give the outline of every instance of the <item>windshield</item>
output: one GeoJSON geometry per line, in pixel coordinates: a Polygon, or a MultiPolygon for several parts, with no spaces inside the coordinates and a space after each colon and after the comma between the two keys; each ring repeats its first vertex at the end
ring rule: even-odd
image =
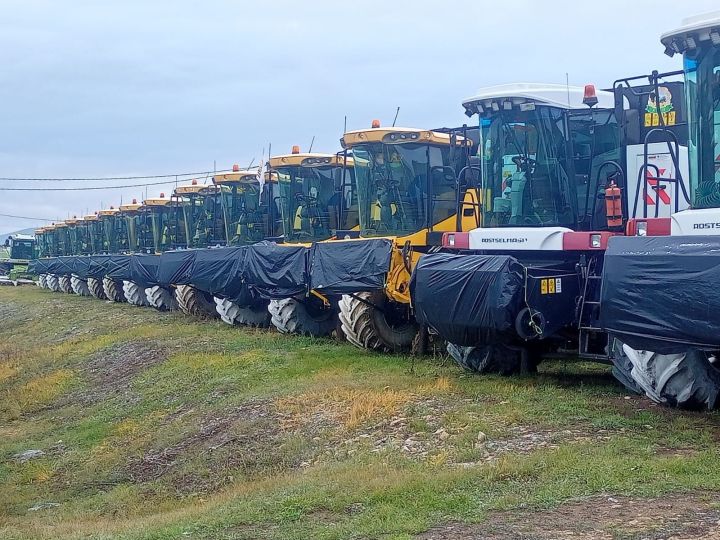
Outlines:
{"type": "Polygon", "coordinates": [[[173,205],[166,205],[162,206],[155,206],[151,207],[149,216],[152,233],[152,245],[155,251],[161,252],[172,248],[176,246],[178,229],[179,231],[183,227],[178,227],[177,214],[173,205]]]}
{"type": "Polygon", "coordinates": [[[694,208],[720,208],[720,48],[707,48],[699,52],[697,59],[685,58],[686,87],[689,110],[689,129],[690,133],[689,148],[691,196],[694,208]]]}
{"type": "Polygon", "coordinates": [[[229,245],[242,245],[249,244],[263,240],[265,236],[265,218],[260,199],[260,183],[239,183],[221,186],[221,198],[224,223],[229,245]]]}
{"type": "Polygon", "coordinates": [[[346,197],[334,187],[341,187],[343,167],[311,167],[294,166],[290,167],[280,167],[274,170],[277,175],[279,190],[278,204],[280,208],[284,234],[286,242],[309,242],[326,240],[334,235],[339,226],[338,217],[344,204],[352,205],[352,197],[346,197]]]}
{"type": "Polygon", "coordinates": [[[481,148],[484,193],[486,203],[483,208],[484,222],[487,226],[559,226],[574,227],[577,221],[577,205],[578,195],[574,187],[575,181],[572,165],[566,158],[568,143],[564,110],[548,107],[538,107],[530,111],[500,111],[490,118],[483,121],[483,144],[481,148]]]}
{"type": "Polygon", "coordinates": [[[127,226],[124,218],[116,215],[102,217],[103,235],[103,251],[109,253],[116,253],[128,251],[129,247],[128,239],[127,226]]]}
{"type": "Polygon", "coordinates": [[[183,213],[186,235],[189,240],[189,247],[207,247],[225,242],[225,227],[223,222],[220,194],[200,194],[194,193],[188,195],[183,204],[183,213]]]}
{"type": "Polygon", "coordinates": [[[352,147],[355,169],[359,208],[359,220],[362,236],[408,235],[433,226],[455,215],[457,159],[452,156],[459,156],[462,152],[452,152],[448,145],[368,143],[352,147]]]}

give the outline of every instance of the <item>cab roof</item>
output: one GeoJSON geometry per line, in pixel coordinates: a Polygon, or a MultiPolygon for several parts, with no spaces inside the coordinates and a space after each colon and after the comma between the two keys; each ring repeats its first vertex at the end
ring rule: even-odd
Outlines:
{"type": "Polygon", "coordinates": [[[196,182],[198,183],[193,183],[179,186],[174,189],[174,194],[178,195],[198,193],[215,187],[214,184],[208,183],[204,183],[196,182]]]}
{"type": "Polygon", "coordinates": [[[131,212],[138,211],[144,206],[140,203],[135,202],[128,204],[120,205],[119,210],[122,212],[131,212]]]}
{"type": "MultiPolygon", "coordinates": [[[[356,145],[370,142],[391,144],[420,143],[442,145],[451,145],[451,135],[447,133],[433,131],[414,128],[392,127],[390,128],[371,128],[349,131],[344,134],[341,140],[341,144],[343,148],[351,148],[356,145]]],[[[470,140],[466,140],[463,136],[456,136],[456,140],[461,144],[472,144],[470,140]]]]}
{"type": "Polygon", "coordinates": [[[683,53],[688,50],[695,49],[703,42],[711,41],[713,45],[720,46],[720,11],[714,11],[683,19],[680,27],[674,30],[662,34],[660,39],[665,48],[665,53],[672,57],[675,53],[683,53]]]}
{"type": "MultiPolygon", "coordinates": [[[[585,89],[583,87],[554,84],[526,83],[514,83],[487,87],[479,90],[475,96],[463,100],[462,104],[469,116],[480,113],[497,111],[507,106],[509,101],[511,108],[519,107],[522,111],[522,106],[526,104],[541,105],[565,109],[585,109],[589,107],[583,103],[585,89]]],[[[595,92],[599,101],[595,108],[608,109],[614,108],[614,96],[612,92],[599,90],[595,92]]]]}
{"type": "Polygon", "coordinates": [[[170,205],[173,202],[171,198],[166,197],[162,193],[160,197],[156,197],[145,199],[142,204],[146,207],[162,207],[170,205]]]}
{"type": "Polygon", "coordinates": [[[268,162],[270,168],[276,168],[286,166],[317,167],[343,167],[346,163],[348,167],[354,166],[352,159],[348,157],[347,163],[342,155],[334,154],[310,153],[299,153],[295,154],[280,155],[271,157],[268,162]]]}
{"type": "Polygon", "coordinates": [[[116,215],[120,210],[116,208],[111,208],[109,209],[105,209],[98,211],[98,215],[99,217],[110,216],[116,215]]]}
{"type": "Polygon", "coordinates": [[[248,169],[246,170],[236,171],[220,174],[213,175],[213,181],[215,184],[236,183],[258,183],[258,169],[248,169]]]}

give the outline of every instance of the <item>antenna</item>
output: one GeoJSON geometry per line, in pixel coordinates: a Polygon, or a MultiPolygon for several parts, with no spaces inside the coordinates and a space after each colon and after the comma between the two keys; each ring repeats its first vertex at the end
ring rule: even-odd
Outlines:
{"type": "Polygon", "coordinates": [[[399,115],[400,107],[398,106],[396,110],[395,116],[392,125],[392,127],[395,127],[398,116],[399,115]]]}
{"type": "Polygon", "coordinates": [[[308,153],[312,152],[312,150],[314,143],[315,139],[315,135],[313,135],[309,148],[308,153]]]}
{"type": "Polygon", "coordinates": [[[250,169],[254,163],[256,158],[254,157],[253,157],[250,163],[247,168],[248,169],[250,169]]]}
{"type": "Polygon", "coordinates": [[[569,75],[570,74],[566,72],[566,85],[567,91],[568,105],[569,107],[571,103],[570,94],[569,75]]]}
{"type": "Polygon", "coordinates": [[[344,118],[344,127],[343,134],[347,132],[347,115],[345,115],[344,118]]]}

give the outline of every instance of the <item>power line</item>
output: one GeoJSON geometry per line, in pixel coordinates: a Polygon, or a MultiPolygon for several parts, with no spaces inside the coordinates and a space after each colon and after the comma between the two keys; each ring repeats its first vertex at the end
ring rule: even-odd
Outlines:
{"type": "Polygon", "coordinates": [[[38,221],[46,222],[54,220],[46,218],[41,218],[25,216],[20,216],[0,213],[0,217],[19,219],[38,221]]]}
{"type": "MultiPolygon", "coordinates": [[[[93,181],[133,180],[138,180],[181,177],[192,176],[208,176],[215,173],[231,172],[232,168],[226,170],[177,173],[155,175],[133,176],[102,177],[66,178],[30,178],[8,177],[0,177],[0,181],[26,181],[49,182],[70,182],[93,181]]],[[[145,185],[153,185],[151,184],[142,184],[145,185]]]]}
{"type": "Polygon", "coordinates": [[[162,185],[175,184],[175,180],[168,180],[168,181],[148,183],[113,186],[99,186],[77,187],[60,187],[56,188],[52,187],[36,188],[1,187],[0,186],[0,191],[32,191],[39,192],[72,191],[108,190],[162,185]]]}

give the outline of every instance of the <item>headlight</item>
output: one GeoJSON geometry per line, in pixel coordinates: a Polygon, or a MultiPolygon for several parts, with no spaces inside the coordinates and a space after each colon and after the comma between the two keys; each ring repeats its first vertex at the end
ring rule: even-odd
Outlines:
{"type": "Polygon", "coordinates": [[[601,246],[601,235],[599,234],[592,234],[590,239],[591,241],[591,247],[594,248],[600,248],[601,246]]]}
{"type": "Polygon", "coordinates": [[[637,230],[636,235],[639,236],[647,236],[647,222],[639,222],[637,225],[637,230]]]}

